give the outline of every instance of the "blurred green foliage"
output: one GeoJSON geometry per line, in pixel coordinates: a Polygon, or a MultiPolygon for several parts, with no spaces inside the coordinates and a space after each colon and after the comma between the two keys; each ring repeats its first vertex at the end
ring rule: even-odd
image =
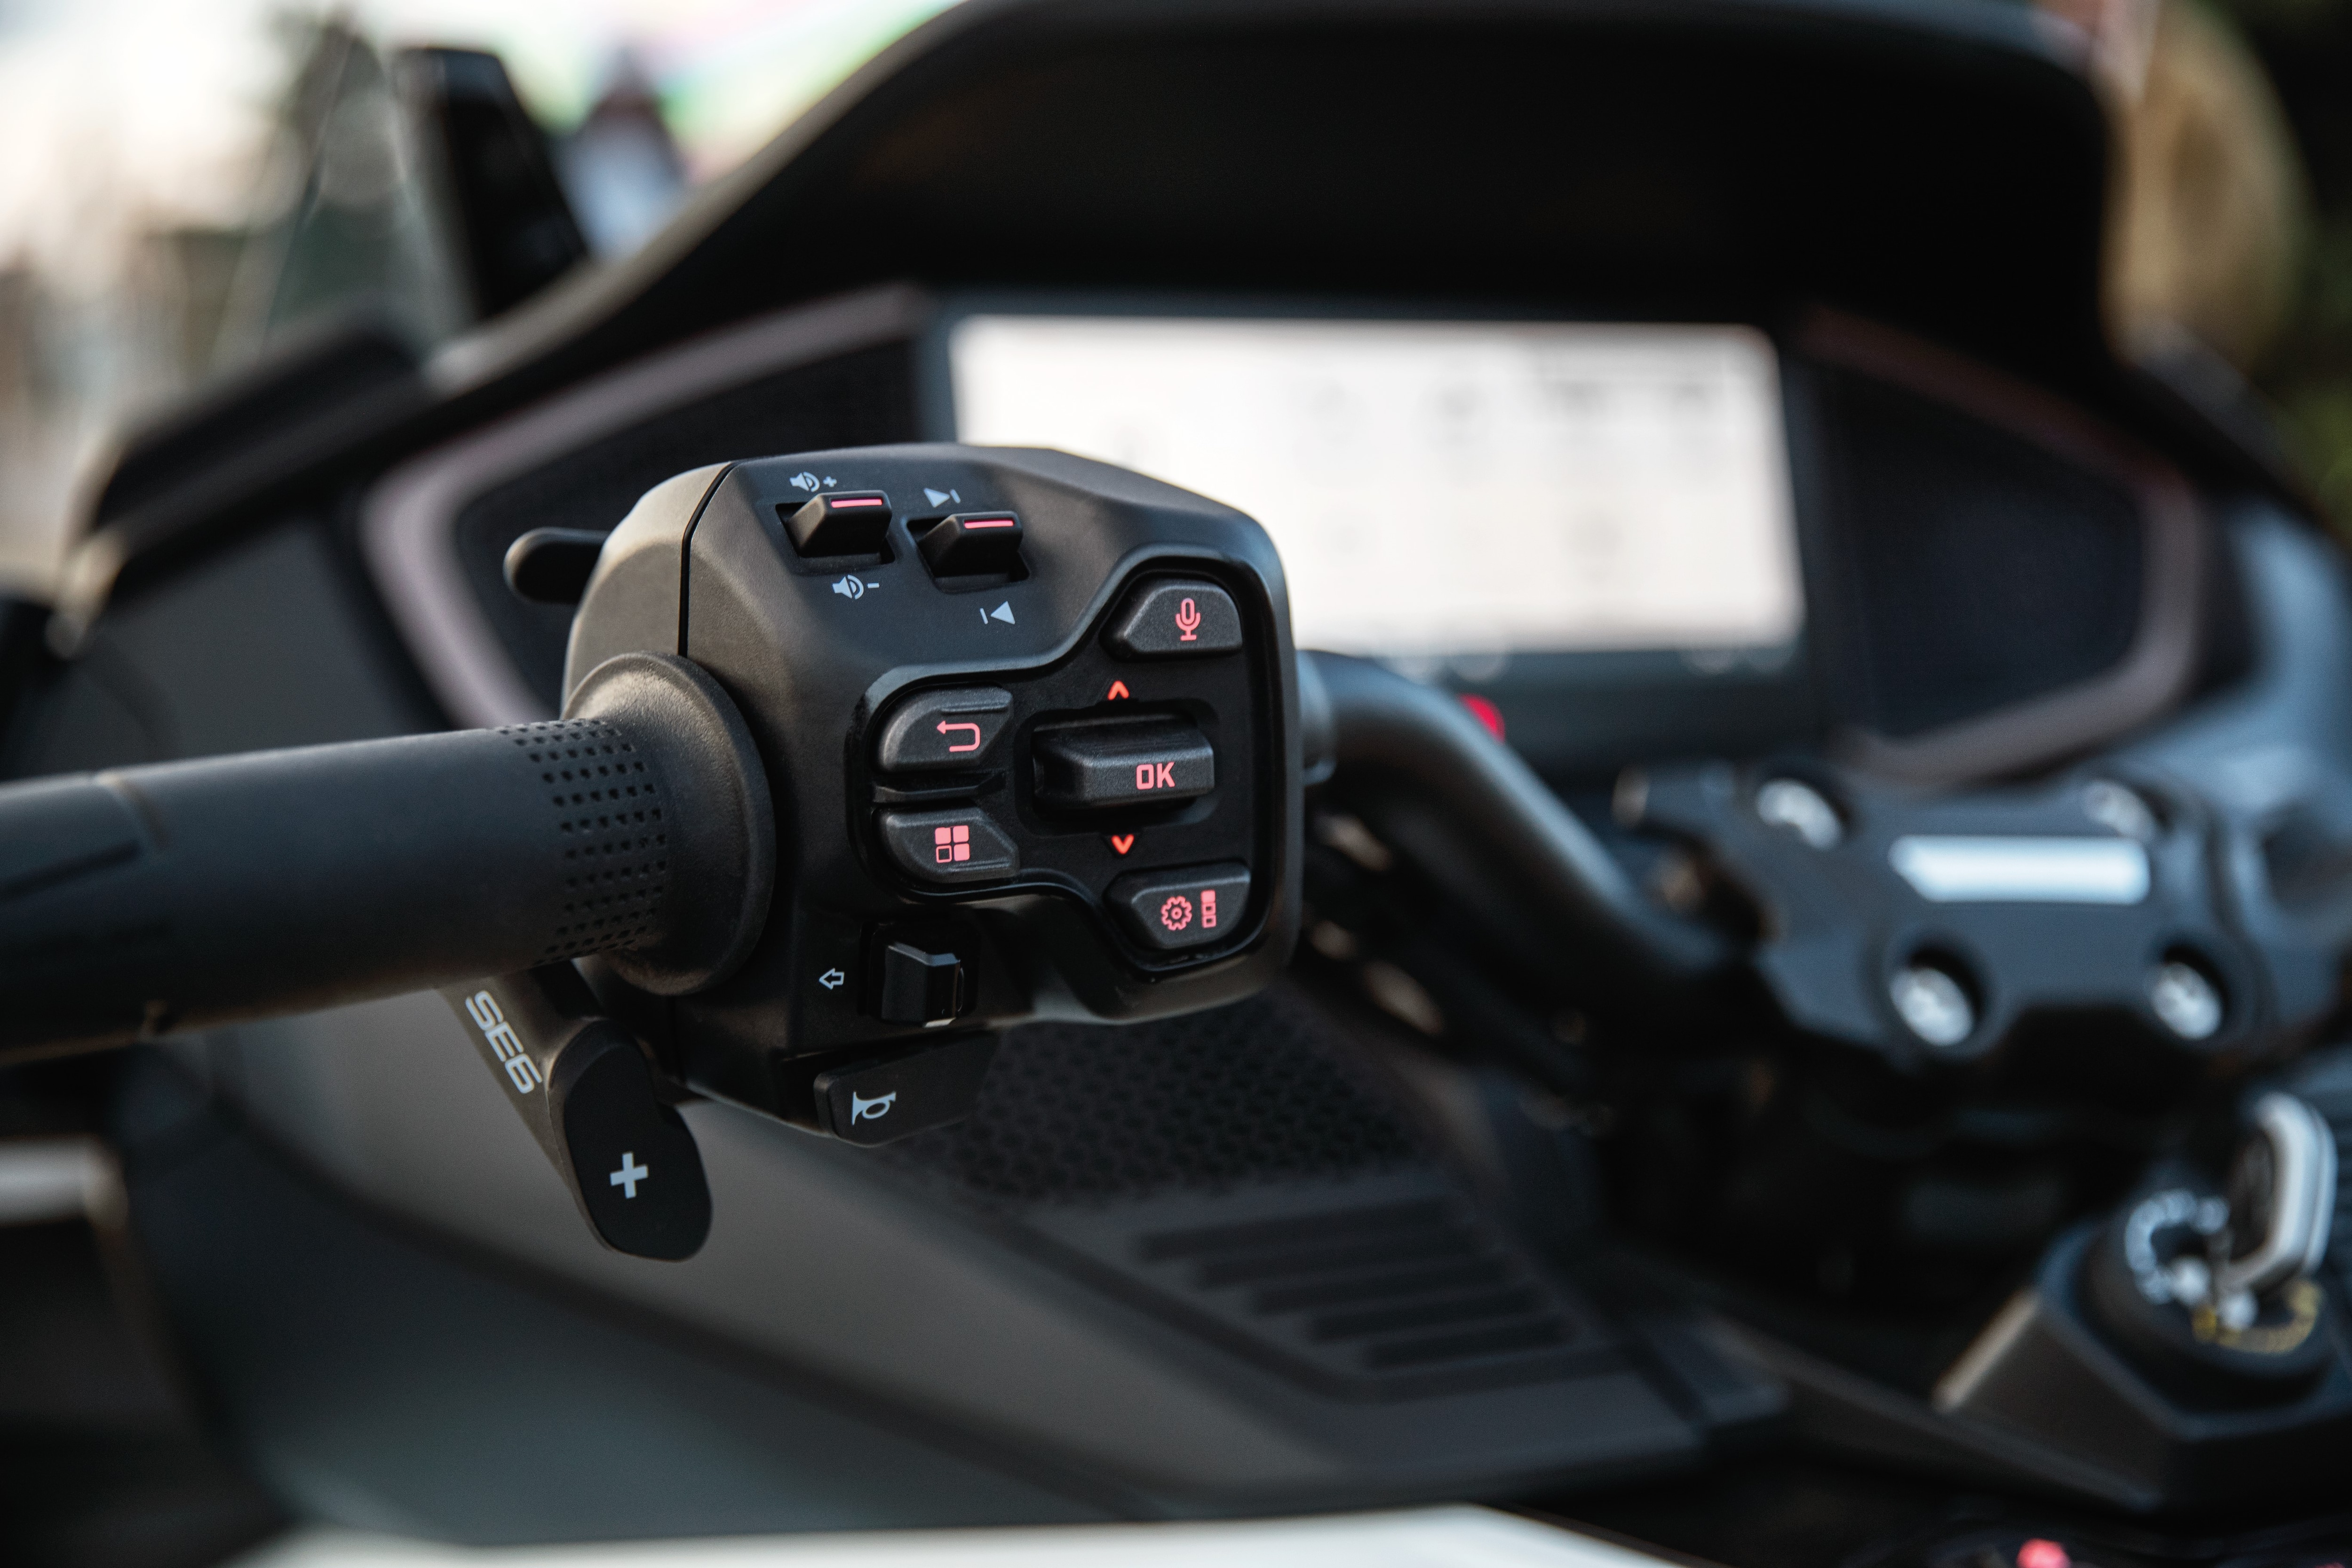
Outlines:
{"type": "Polygon", "coordinates": [[[2352,533],[2352,0],[2217,0],[2264,67],[2280,96],[2307,172],[2312,199],[2312,222],[2296,301],[2286,324],[2252,371],[2254,382],[2279,408],[2289,440],[2339,530],[2352,533]]]}

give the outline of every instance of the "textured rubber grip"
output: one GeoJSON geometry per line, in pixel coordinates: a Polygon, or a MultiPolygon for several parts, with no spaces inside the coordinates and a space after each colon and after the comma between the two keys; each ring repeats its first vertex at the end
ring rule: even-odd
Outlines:
{"type": "MultiPolygon", "coordinates": [[[[629,713],[170,763],[0,788],[0,1048],[107,1042],[423,988],[600,952],[656,952],[680,930],[716,930],[707,907],[715,900],[730,919],[763,918],[772,842],[764,784],[713,791],[714,759],[757,771],[748,742],[713,744],[708,705],[714,698],[739,731],[740,721],[706,677],[657,670],[681,701],[638,701],[629,713]],[[679,868],[741,864],[757,888],[689,887],[679,868]],[[700,842],[679,842],[682,819],[700,842]]],[[[732,929],[701,940],[734,952],[748,945],[732,929]]],[[[715,971],[707,952],[693,954],[698,982],[715,971]]]]}

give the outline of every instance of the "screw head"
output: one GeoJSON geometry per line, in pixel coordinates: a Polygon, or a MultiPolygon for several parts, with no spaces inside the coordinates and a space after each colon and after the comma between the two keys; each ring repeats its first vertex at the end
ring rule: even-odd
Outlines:
{"type": "Polygon", "coordinates": [[[1916,1036],[1930,1047],[1944,1049],[1958,1046],[1975,1031],[1977,1021],[1974,1006],[1964,985],[1948,971],[1931,963],[1916,962],[1897,972],[1889,984],[1889,996],[1898,1015],[1916,1036]]]}
{"type": "Polygon", "coordinates": [[[2176,959],[2162,963],[2149,979],[2147,994],[2151,1009],[2165,1026],[2181,1039],[2193,1042],[2210,1038],[2220,1030],[2226,1011],[2219,989],[2200,969],[2189,963],[2176,959]]]}
{"type": "Polygon", "coordinates": [[[2084,815],[2120,836],[2144,843],[2153,842],[2160,830],[2158,817],[2145,798],[2133,789],[2110,780],[2095,780],[2084,787],[2082,798],[2084,815]]]}
{"type": "Polygon", "coordinates": [[[1787,831],[1817,851],[1833,848],[1843,837],[1843,825],[1833,806],[1814,787],[1792,778],[1776,778],[1767,782],[1758,789],[1755,800],[1755,814],[1767,825],[1787,831]]]}

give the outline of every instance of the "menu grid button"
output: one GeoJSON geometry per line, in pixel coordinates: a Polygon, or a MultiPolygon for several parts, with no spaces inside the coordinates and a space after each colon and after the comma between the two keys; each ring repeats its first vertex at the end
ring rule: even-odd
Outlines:
{"type": "Polygon", "coordinates": [[[900,869],[919,881],[945,886],[1004,879],[1019,870],[1017,846],[991,817],[974,806],[931,812],[885,811],[878,822],[885,848],[900,869]]]}

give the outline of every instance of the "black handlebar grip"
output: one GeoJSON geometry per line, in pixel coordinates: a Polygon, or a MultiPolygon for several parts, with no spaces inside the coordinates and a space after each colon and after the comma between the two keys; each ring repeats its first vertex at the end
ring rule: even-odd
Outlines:
{"type": "Polygon", "coordinates": [[[683,658],[632,653],[591,672],[563,721],[167,763],[0,788],[0,1048],[91,1045],[379,996],[604,952],[633,982],[673,994],[711,984],[741,961],[762,924],[775,868],[773,819],[763,773],[740,714],[714,681],[683,658]]]}

